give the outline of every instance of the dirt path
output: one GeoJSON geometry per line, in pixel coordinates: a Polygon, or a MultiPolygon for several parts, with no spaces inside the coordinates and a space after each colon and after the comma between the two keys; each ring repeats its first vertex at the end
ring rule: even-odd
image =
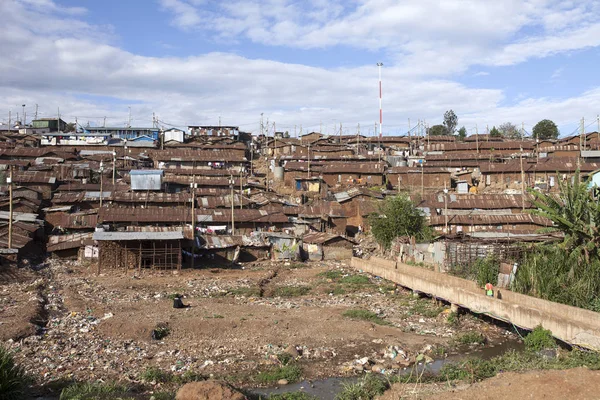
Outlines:
{"type": "Polygon", "coordinates": [[[504,373],[478,383],[450,388],[446,384],[417,386],[397,384],[377,400],[420,399],[461,400],[499,400],[532,399],[561,400],[565,399],[596,400],[600,398],[600,371],[592,371],[582,368],[568,370],[548,371],[532,371],[521,373],[504,373]]]}

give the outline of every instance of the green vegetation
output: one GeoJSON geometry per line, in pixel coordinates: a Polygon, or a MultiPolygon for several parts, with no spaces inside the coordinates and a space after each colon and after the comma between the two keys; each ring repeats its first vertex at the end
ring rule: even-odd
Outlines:
{"type": "Polygon", "coordinates": [[[390,325],[390,323],[381,318],[377,314],[367,310],[359,309],[346,310],[342,315],[348,318],[368,321],[376,324],[383,325],[390,325]]]}
{"type": "Polygon", "coordinates": [[[291,354],[284,352],[277,355],[277,358],[280,363],[285,366],[286,365],[293,361],[293,357],[291,354]]]}
{"type": "Polygon", "coordinates": [[[475,331],[465,332],[465,333],[461,334],[455,338],[454,342],[461,345],[480,344],[484,344],[486,341],[486,337],[482,334],[475,331]]]}
{"type": "Polygon", "coordinates": [[[444,113],[444,119],[443,126],[445,127],[446,133],[444,134],[453,135],[455,131],[458,124],[458,118],[456,114],[455,114],[453,110],[449,110],[444,113]]]}
{"type": "Polygon", "coordinates": [[[228,292],[235,296],[252,297],[260,297],[260,289],[257,285],[253,287],[241,287],[234,289],[233,289],[228,292]]]}
{"type": "Polygon", "coordinates": [[[173,300],[176,298],[180,298],[182,297],[179,293],[175,292],[177,293],[173,293],[168,296],[168,299],[173,300]]]}
{"type": "Polygon", "coordinates": [[[428,227],[424,216],[414,205],[408,196],[404,195],[400,195],[392,197],[388,197],[385,201],[381,203],[379,211],[370,217],[371,231],[374,237],[381,246],[385,249],[389,249],[393,240],[398,237],[407,236],[415,236],[418,241],[429,240],[432,236],[432,230],[428,227]]]}
{"type": "Polygon", "coordinates": [[[170,328],[165,324],[158,324],[152,332],[152,338],[155,340],[161,340],[167,336],[168,336],[170,332],[170,328]]]}
{"type": "Polygon", "coordinates": [[[491,283],[495,286],[498,281],[498,276],[500,263],[498,259],[493,256],[489,256],[483,259],[479,259],[474,263],[474,267],[477,272],[477,283],[483,288],[487,283],[491,283]]]}
{"type": "Polygon", "coordinates": [[[173,378],[171,372],[164,371],[157,367],[147,367],[140,375],[140,380],[147,382],[153,382],[162,383],[171,382],[173,378]]]}
{"type": "Polygon", "coordinates": [[[27,380],[24,369],[15,363],[13,356],[8,350],[1,346],[0,347],[0,400],[18,399],[23,397],[27,380]]]}
{"type": "Polygon", "coordinates": [[[310,286],[278,286],[274,291],[273,296],[278,297],[297,297],[305,295],[310,292],[311,288],[310,286]]]}
{"type": "Polygon", "coordinates": [[[557,139],[559,135],[559,131],[557,125],[553,121],[546,119],[540,121],[533,127],[532,131],[532,135],[534,139],[543,139],[541,140],[550,139],[557,139]]]}
{"type": "Polygon", "coordinates": [[[390,386],[388,382],[372,374],[367,374],[355,384],[344,384],[341,392],[336,395],[335,400],[367,400],[372,399],[384,393],[390,386]]]}
{"type": "Polygon", "coordinates": [[[262,383],[273,383],[278,381],[284,379],[291,383],[298,381],[302,375],[302,371],[301,367],[297,365],[292,363],[280,367],[276,367],[264,372],[260,372],[257,377],[257,380],[262,383]]]}
{"type": "Polygon", "coordinates": [[[267,399],[270,400],[317,400],[317,398],[300,391],[296,391],[298,392],[294,392],[279,394],[272,395],[267,399]]]}
{"type": "Polygon", "coordinates": [[[458,137],[459,141],[464,141],[467,135],[467,131],[465,127],[463,125],[458,131],[458,137]]]}
{"type": "Polygon", "coordinates": [[[457,312],[450,312],[447,317],[446,320],[447,323],[452,326],[458,326],[459,322],[460,322],[460,318],[457,312]]]}
{"type": "Polygon", "coordinates": [[[552,349],[558,347],[552,335],[552,331],[544,329],[540,324],[536,328],[525,337],[524,342],[527,349],[533,351],[538,351],[546,349],[552,349]]]}
{"type": "Polygon", "coordinates": [[[434,318],[438,316],[442,312],[447,308],[445,307],[436,305],[433,301],[429,300],[422,299],[418,299],[417,301],[411,302],[407,311],[407,316],[415,315],[420,315],[427,318],[434,318]]]}
{"type": "Polygon", "coordinates": [[[176,392],[166,391],[162,391],[160,392],[156,392],[152,394],[152,398],[156,400],[175,400],[176,392]]]}
{"type": "Polygon", "coordinates": [[[363,285],[367,285],[371,284],[370,278],[368,276],[360,275],[350,275],[343,277],[338,281],[342,284],[353,285],[358,286],[363,285]]]}
{"type": "Polygon", "coordinates": [[[76,383],[62,390],[59,400],[89,400],[128,399],[133,397],[123,397],[129,394],[129,387],[115,383],[103,383],[99,382],[97,383],[76,383]]]}
{"type": "Polygon", "coordinates": [[[317,276],[336,281],[343,277],[344,273],[342,271],[336,270],[329,270],[319,273],[317,276]]]}

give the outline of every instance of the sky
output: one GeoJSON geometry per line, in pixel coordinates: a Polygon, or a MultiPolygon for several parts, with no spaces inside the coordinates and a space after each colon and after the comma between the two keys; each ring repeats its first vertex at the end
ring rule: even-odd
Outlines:
{"type": "Polygon", "coordinates": [[[261,0],[113,0],[91,1],[61,0],[0,0],[3,27],[0,36],[0,122],[7,123],[9,110],[14,120],[24,107],[29,121],[38,110],[38,118],[61,116],[65,121],[96,125],[125,126],[131,113],[131,126],[152,126],[153,112],[163,126],[212,125],[235,125],[244,131],[259,133],[261,117],[270,130],[289,131],[292,135],[321,130],[327,134],[354,134],[375,135],[379,118],[378,62],[382,62],[383,135],[404,135],[420,121],[431,126],[442,122],[444,112],[451,109],[458,115],[458,126],[465,126],[471,135],[509,121],[529,131],[541,119],[551,119],[558,125],[562,136],[578,134],[582,118],[587,132],[597,130],[600,105],[600,1],[511,0],[261,0]]]}

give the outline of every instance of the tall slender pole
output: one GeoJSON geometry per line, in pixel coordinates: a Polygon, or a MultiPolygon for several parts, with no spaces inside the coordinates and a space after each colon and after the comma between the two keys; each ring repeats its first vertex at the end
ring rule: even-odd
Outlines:
{"type": "Polygon", "coordinates": [[[195,268],[195,254],[196,240],[195,227],[196,223],[195,212],[195,192],[196,186],[195,179],[195,175],[193,175],[193,181],[190,185],[191,192],[192,196],[191,213],[192,219],[191,217],[192,237],[192,268],[195,268]]]}
{"type": "Polygon", "coordinates": [[[240,203],[239,208],[242,209],[243,207],[243,185],[242,172],[240,169],[240,190],[239,195],[240,203]]]}
{"type": "Polygon", "coordinates": [[[99,201],[100,205],[100,208],[102,208],[103,198],[103,163],[101,160],[100,165],[100,197],[99,201]]]}
{"type": "Polygon", "coordinates": [[[8,248],[11,249],[12,247],[12,243],[13,221],[13,169],[11,164],[9,171],[9,221],[8,244],[8,248]]]}
{"type": "Polygon", "coordinates": [[[445,229],[445,233],[448,234],[448,215],[447,200],[448,190],[446,186],[446,183],[444,183],[444,203],[445,229]]]}
{"type": "Polygon", "coordinates": [[[521,180],[522,200],[522,209],[524,212],[525,208],[525,175],[523,167],[523,150],[521,146],[520,151],[520,160],[521,176],[521,180]]]}
{"type": "Polygon", "coordinates": [[[234,188],[234,184],[233,175],[232,173],[230,177],[231,197],[232,201],[231,202],[231,235],[235,235],[235,229],[234,210],[234,204],[233,200],[234,188]]]}
{"type": "Polygon", "coordinates": [[[477,154],[479,154],[479,148],[478,131],[478,127],[476,123],[476,146],[477,154]]]}
{"type": "Polygon", "coordinates": [[[9,111],[8,121],[9,131],[12,129],[11,122],[12,114],[10,110],[9,111]]]}
{"type": "Polygon", "coordinates": [[[114,189],[115,182],[116,170],[116,151],[113,151],[113,169],[112,177],[113,191],[114,189]]]}
{"type": "Polygon", "coordinates": [[[308,178],[312,177],[311,176],[310,164],[311,160],[310,153],[310,142],[308,145],[308,178]]]}

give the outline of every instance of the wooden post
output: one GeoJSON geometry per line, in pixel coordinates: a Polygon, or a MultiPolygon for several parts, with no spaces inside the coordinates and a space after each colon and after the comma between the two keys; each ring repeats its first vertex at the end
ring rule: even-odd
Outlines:
{"type": "Polygon", "coordinates": [[[178,270],[181,270],[182,258],[181,240],[178,240],[178,270]]]}
{"type": "Polygon", "coordinates": [[[138,270],[141,275],[142,256],[142,242],[140,239],[139,243],[139,247],[138,262],[138,270]]]}
{"type": "Polygon", "coordinates": [[[127,275],[128,267],[128,258],[127,245],[127,241],[125,241],[125,271],[127,275]]]}
{"type": "Polygon", "coordinates": [[[153,271],[156,267],[156,250],[155,241],[153,241],[152,244],[153,244],[153,248],[152,267],[153,271]]]}
{"type": "Polygon", "coordinates": [[[12,247],[13,220],[13,170],[12,165],[9,168],[9,221],[8,244],[8,248],[11,249],[12,247]]]}

